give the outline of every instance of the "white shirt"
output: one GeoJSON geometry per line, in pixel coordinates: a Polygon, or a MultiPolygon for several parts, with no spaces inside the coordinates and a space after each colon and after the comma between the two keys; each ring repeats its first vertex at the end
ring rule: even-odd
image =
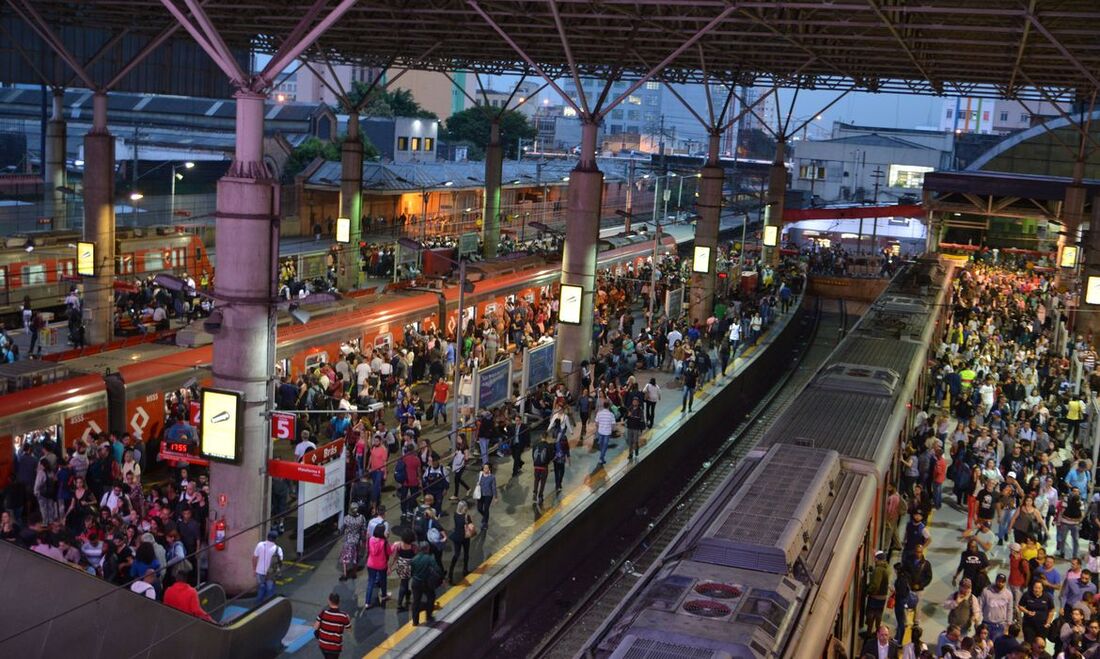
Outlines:
{"type": "Polygon", "coordinates": [[[596,414],[595,421],[597,433],[603,435],[611,435],[615,424],[615,416],[609,409],[603,408],[596,414]]]}
{"type": "Polygon", "coordinates": [[[357,384],[361,389],[366,384],[371,371],[370,365],[367,362],[363,361],[357,365],[355,369],[357,384]]]}
{"type": "Polygon", "coordinates": [[[677,344],[681,341],[683,337],[681,333],[678,330],[674,329],[667,335],[668,342],[668,346],[669,350],[674,349],[677,344]]]}
{"type": "Polygon", "coordinates": [[[643,389],[643,393],[647,402],[656,402],[660,400],[660,387],[651,383],[647,383],[643,389]]]}
{"type": "Polygon", "coordinates": [[[277,544],[269,540],[265,540],[258,543],[254,551],[254,556],[256,559],[256,565],[255,570],[256,574],[266,575],[271,567],[272,559],[277,554],[281,562],[283,559],[283,551],[277,544]]]}
{"type": "Polygon", "coordinates": [[[732,323],[730,327],[729,336],[729,341],[739,341],[741,333],[741,327],[740,323],[732,323]]]}
{"type": "Polygon", "coordinates": [[[135,593],[154,600],[156,599],[156,595],[154,586],[143,580],[138,580],[131,584],[130,590],[135,593]]]}

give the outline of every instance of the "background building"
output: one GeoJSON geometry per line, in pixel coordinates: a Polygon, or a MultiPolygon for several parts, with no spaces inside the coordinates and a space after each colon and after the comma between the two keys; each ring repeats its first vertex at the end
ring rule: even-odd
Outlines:
{"type": "Polygon", "coordinates": [[[998,100],[959,97],[944,99],[940,114],[940,130],[958,133],[974,133],[1004,135],[1027,129],[1061,115],[1059,108],[1064,112],[1072,112],[1070,104],[1066,103],[1057,105],[1047,102],[1028,102],[1026,105],[1017,101],[1002,99],[998,100]]]}

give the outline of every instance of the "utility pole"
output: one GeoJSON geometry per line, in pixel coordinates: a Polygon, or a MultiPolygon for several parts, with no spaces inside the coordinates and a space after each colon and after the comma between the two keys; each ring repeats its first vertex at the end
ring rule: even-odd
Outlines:
{"type": "Polygon", "coordinates": [[[635,160],[631,158],[628,165],[628,186],[626,190],[625,209],[626,213],[624,219],[624,232],[628,234],[631,230],[631,222],[633,207],[633,196],[635,177],[635,160]]]}
{"type": "Polygon", "coordinates": [[[875,169],[870,176],[874,179],[873,194],[873,203],[877,206],[879,187],[880,189],[881,180],[886,176],[880,166],[875,169]]]}

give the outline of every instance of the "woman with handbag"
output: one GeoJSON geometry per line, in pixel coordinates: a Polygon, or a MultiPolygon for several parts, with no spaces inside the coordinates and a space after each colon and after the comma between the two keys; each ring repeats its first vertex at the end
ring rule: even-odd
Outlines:
{"type": "Polygon", "coordinates": [[[379,524],[375,526],[373,535],[368,539],[366,565],[368,572],[368,585],[363,609],[368,609],[372,607],[374,590],[376,586],[380,589],[379,606],[383,606],[388,597],[387,592],[387,573],[393,549],[386,541],[386,528],[384,524],[379,524]]]}
{"type": "Polygon", "coordinates": [[[457,503],[456,509],[453,515],[454,525],[450,537],[455,547],[450,565],[448,578],[451,583],[455,584],[454,571],[461,554],[462,558],[464,578],[469,572],[469,549],[470,541],[479,531],[468,513],[468,507],[465,501],[457,503]]]}
{"type": "Polygon", "coordinates": [[[403,612],[407,610],[411,593],[410,588],[411,564],[417,553],[416,534],[411,528],[405,528],[400,539],[392,545],[391,558],[393,562],[395,575],[399,578],[399,587],[397,601],[397,612],[403,612]]]}
{"type": "Polygon", "coordinates": [[[492,472],[492,465],[487,463],[483,464],[482,471],[479,475],[477,484],[474,491],[474,498],[477,502],[477,510],[482,516],[481,531],[488,529],[490,511],[490,507],[497,494],[497,486],[495,478],[492,472]]]}
{"type": "Polygon", "coordinates": [[[1039,511],[1034,504],[1034,499],[1031,495],[1027,495],[1020,506],[1013,515],[1009,524],[1013,532],[1015,542],[1022,543],[1027,536],[1040,537],[1045,527],[1045,521],[1039,511]]]}

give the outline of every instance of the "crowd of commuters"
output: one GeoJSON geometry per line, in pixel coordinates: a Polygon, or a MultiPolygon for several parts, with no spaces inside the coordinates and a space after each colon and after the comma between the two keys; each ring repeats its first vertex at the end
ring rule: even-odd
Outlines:
{"type": "Polygon", "coordinates": [[[899,486],[889,488],[885,504],[888,546],[879,551],[867,584],[866,619],[869,637],[862,656],[986,658],[1100,657],[1100,603],[1094,578],[1100,568],[1100,495],[1093,486],[1094,471],[1080,430],[1087,408],[1071,377],[1070,357],[1086,349],[1084,343],[1057,345],[1056,309],[1064,303],[1048,278],[1031,270],[1014,271],[985,264],[973,264],[958,273],[942,341],[934,347],[928,410],[919,413],[902,458],[899,486]],[[935,552],[959,552],[950,574],[953,591],[943,602],[925,602],[925,591],[944,570],[928,561],[933,539],[929,529],[945,505],[965,514],[965,531],[935,552]],[[922,614],[937,607],[946,614],[946,625],[939,637],[924,637],[922,614]],[[893,636],[883,622],[892,613],[896,627],[893,636]]]}

